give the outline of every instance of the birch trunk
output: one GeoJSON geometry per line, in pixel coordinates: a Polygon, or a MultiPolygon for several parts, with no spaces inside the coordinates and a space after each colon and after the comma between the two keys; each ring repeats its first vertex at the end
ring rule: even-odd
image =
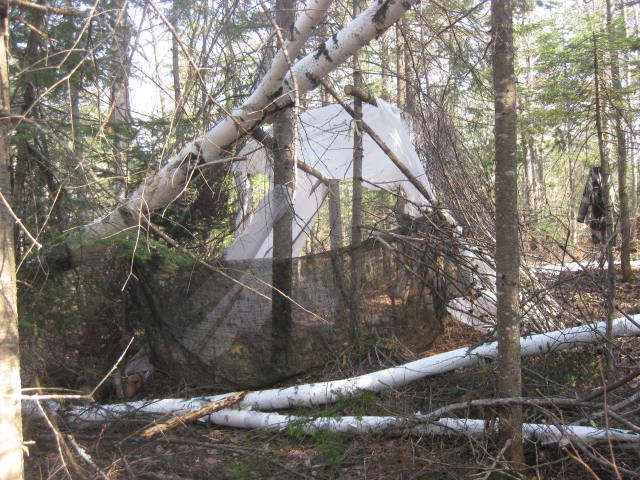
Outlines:
{"type": "MultiPolygon", "coordinates": [[[[207,421],[214,424],[239,428],[255,429],[283,430],[290,424],[300,425],[307,433],[320,430],[356,434],[367,434],[388,432],[393,430],[411,434],[437,436],[448,436],[458,434],[479,438],[494,432],[494,424],[484,419],[441,418],[435,420],[423,415],[405,418],[385,416],[331,417],[309,418],[252,411],[216,412],[201,421],[207,421]]],[[[575,426],[555,426],[551,425],[526,423],[523,427],[523,438],[540,441],[543,445],[554,444],[565,446],[578,439],[589,444],[601,442],[609,442],[640,443],[640,433],[628,430],[575,426]]]]}

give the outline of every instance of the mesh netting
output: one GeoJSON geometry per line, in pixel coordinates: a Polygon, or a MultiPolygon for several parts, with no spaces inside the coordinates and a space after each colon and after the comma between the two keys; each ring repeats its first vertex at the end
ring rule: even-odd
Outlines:
{"type": "MultiPolygon", "coordinates": [[[[155,354],[155,361],[162,369],[200,385],[229,385],[254,387],[264,385],[318,366],[324,366],[344,349],[350,338],[349,322],[355,308],[350,276],[353,249],[345,248],[338,251],[292,259],[294,276],[291,324],[283,329],[272,324],[271,287],[272,260],[226,261],[216,272],[204,267],[177,269],[166,265],[150,264],[139,266],[135,310],[138,320],[146,325],[155,354]],[[275,356],[281,357],[286,356],[285,365],[273,361],[275,356]],[[285,344],[287,352],[273,352],[285,344]]],[[[362,301],[357,305],[357,317],[364,331],[386,335],[422,335],[418,343],[423,349],[434,341],[441,330],[447,293],[442,282],[425,266],[438,260],[434,257],[421,259],[419,268],[409,267],[392,244],[369,240],[358,249],[363,261],[362,301]]]]}

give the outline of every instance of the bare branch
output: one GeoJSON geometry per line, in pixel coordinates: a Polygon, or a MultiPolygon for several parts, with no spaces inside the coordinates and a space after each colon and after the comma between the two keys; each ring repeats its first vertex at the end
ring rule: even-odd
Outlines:
{"type": "Polygon", "coordinates": [[[10,0],[9,5],[12,6],[19,6],[24,7],[43,12],[47,14],[53,14],[58,15],[78,17],[82,17],[86,18],[89,17],[90,13],[81,10],[69,8],[61,8],[44,5],[28,1],[29,0],[10,0]]]}

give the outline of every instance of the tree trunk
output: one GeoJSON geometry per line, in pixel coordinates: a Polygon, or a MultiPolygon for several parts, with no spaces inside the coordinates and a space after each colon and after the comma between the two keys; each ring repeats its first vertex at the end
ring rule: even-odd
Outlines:
{"type": "MultiPolygon", "coordinates": [[[[28,173],[34,166],[31,161],[31,156],[28,138],[30,137],[27,124],[21,122],[16,128],[17,146],[17,157],[13,171],[12,186],[12,204],[14,211],[19,218],[24,218],[25,209],[25,190],[28,173]]],[[[39,32],[42,27],[44,16],[43,12],[37,11],[33,13],[32,22],[34,29],[30,32],[21,63],[23,71],[22,77],[23,91],[21,112],[23,116],[32,117],[32,111],[37,95],[36,79],[30,70],[31,66],[36,63],[36,57],[40,36],[39,32]]],[[[20,229],[15,230],[15,255],[18,260],[22,258],[24,252],[23,233],[20,229]]]]}
{"type": "MultiPolygon", "coordinates": [[[[292,231],[293,213],[292,198],[295,187],[295,181],[293,159],[293,127],[294,117],[292,108],[286,108],[274,122],[274,137],[276,144],[274,155],[274,170],[273,181],[275,212],[283,212],[274,222],[273,233],[272,294],[272,365],[277,369],[285,370],[288,364],[288,357],[287,353],[290,340],[292,317],[290,297],[293,289],[292,254],[292,231]]],[[[282,40],[289,40],[289,33],[292,29],[295,17],[295,0],[277,0],[276,5],[276,21],[282,40]]]]}
{"type": "MultiPolygon", "coordinates": [[[[23,478],[23,460],[21,410],[21,393],[18,326],[14,240],[14,221],[5,205],[0,204],[0,286],[1,290],[0,301],[0,391],[3,397],[2,409],[0,415],[0,479],[15,480],[23,478]]],[[[7,0],[1,0],[0,5],[0,109],[5,112],[11,111],[7,60],[9,4],[7,0]]],[[[9,169],[10,159],[9,153],[10,123],[0,120],[0,190],[6,201],[10,201],[9,169]]]]}
{"type": "MultiPolygon", "coordinates": [[[[179,0],[173,0],[171,10],[169,17],[169,21],[173,29],[171,33],[171,54],[172,58],[171,69],[173,83],[175,135],[177,144],[181,144],[184,140],[184,130],[179,121],[184,117],[185,109],[186,95],[183,99],[182,92],[182,88],[180,74],[180,50],[179,39],[177,35],[178,31],[178,21],[180,13],[180,7],[179,0]]],[[[203,107],[206,104],[202,103],[203,107]]]]}
{"type": "Polygon", "coordinates": [[[412,54],[411,51],[411,27],[408,23],[406,15],[398,22],[404,43],[404,57],[403,61],[404,67],[404,93],[405,97],[404,102],[404,109],[410,117],[414,116],[416,109],[416,104],[418,101],[418,92],[413,83],[418,81],[417,80],[414,74],[412,54]]]}
{"type": "Polygon", "coordinates": [[[400,109],[404,109],[405,107],[406,94],[405,71],[405,66],[404,62],[405,58],[403,52],[403,40],[400,22],[397,22],[395,28],[395,39],[396,61],[396,84],[397,104],[400,109]]]}
{"type": "Polygon", "coordinates": [[[129,74],[130,70],[129,49],[131,38],[131,31],[127,19],[126,3],[122,5],[122,9],[114,25],[113,54],[117,60],[111,92],[109,119],[109,128],[113,136],[112,148],[115,159],[115,167],[114,171],[117,185],[116,192],[119,201],[123,201],[128,194],[128,182],[129,170],[128,159],[129,137],[129,128],[131,124],[131,118],[129,88],[129,74]]]}
{"type": "MultiPolygon", "coordinates": [[[[181,91],[179,55],[179,48],[178,38],[174,35],[172,35],[172,74],[174,94],[175,109],[176,113],[181,109],[182,102],[181,99],[181,91]]],[[[177,33],[178,20],[180,12],[180,8],[178,4],[178,0],[173,0],[172,9],[170,19],[171,25],[177,33]]]]}
{"type": "MultiPolygon", "coordinates": [[[[520,396],[522,389],[520,355],[518,287],[519,283],[519,254],[516,159],[517,138],[516,125],[516,102],[512,13],[512,0],[491,0],[493,35],[493,80],[495,100],[495,157],[496,197],[496,268],[497,324],[498,347],[497,380],[498,395],[503,397],[520,396]]],[[[502,443],[511,442],[505,453],[507,460],[520,464],[525,461],[522,443],[522,405],[515,405],[501,410],[500,419],[500,435],[502,443]]]]}
{"type": "MultiPolygon", "coordinates": [[[[350,335],[353,340],[359,335],[359,327],[360,305],[362,293],[362,279],[363,261],[361,257],[360,247],[362,242],[362,226],[363,222],[362,213],[362,163],[363,155],[362,122],[362,100],[354,95],[354,144],[352,178],[353,191],[352,202],[352,224],[351,229],[352,243],[352,261],[351,268],[352,286],[350,335]]],[[[363,80],[358,53],[353,57],[353,77],[354,87],[361,90],[363,86],[363,80]]],[[[357,17],[360,12],[360,0],[354,0],[353,9],[353,16],[357,17]]]]}
{"type": "Polygon", "coordinates": [[[621,244],[620,249],[620,254],[623,282],[630,282],[633,278],[630,256],[631,252],[631,231],[628,194],[627,193],[627,154],[626,135],[623,125],[623,107],[626,103],[625,95],[623,94],[618,53],[616,43],[616,28],[613,24],[613,11],[611,0],[606,0],[606,23],[609,42],[612,91],[609,96],[614,118],[615,128],[618,177],[618,186],[620,229],[621,244]]]}
{"type": "MultiPolygon", "coordinates": [[[[629,153],[631,172],[631,184],[632,182],[631,194],[632,202],[631,207],[632,229],[632,237],[636,239],[638,225],[636,217],[638,214],[638,199],[639,195],[638,188],[638,157],[639,153],[636,138],[636,134],[634,122],[630,122],[631,133],[630,131],[629,153]]],[[[637,16],[638,4],[629,7],[632,17],[631,21],[626,22],[627,30],[627,36],[637,38],[640,36],[640,30],[638,27],[638,14],[637,16]],[[633,24],[633,29],[629,28],[633,24]]],[[[640,100],[638,89],[631,93],[631,105],[637,105],[640,100]]],[[[627,78],[627,85],[631,85],[631,68],[627,68],[626,72],[627,78]]],[[[619,1],[617,6],[624,11],[623,2],[619,1]]],[[[636,70],[636,79],[633,80],[637,82],[638,73],[636,70]]],[[[629,61],[624,62],[628,65],[629,61]]]]}
{"type": "MultiPolygon", "coordinates": [[[[331,97],[324,86],[320,86],[320,98],[322,107],[329,105],[331,102],[331,97]]],[[[319,36],[321,41],[329,36],[328,34],[329,30],[328,23],[325,19],[318,27],[319,36]]]]}
{"type": "Polygon", "coordinates": [[[535,168],[534,164],[533,153],[529,146],[529,140],[527,134],[522,134],[522,138],[521,142],[522,146],[523,163],[524,175],[523,174],[524,181],[523,198],[525,203],[523,211],[525,220],[524,224],[529,231],[532,231],[536,223],[536,202],[536,189],[535,168]]]}
{"type": "Polygon", "coordinates": [[[609,341],[607,345],[607,369],[608,375],[612,375],[614,367],[613,355],[610,350],[612,338],[611,329],[615,307],[615,268],[613,254],[613,245],[615,241],[613,233],[613,221],[611,208],[609,166],[605,145],[602,109],[600,80],[599,51],[595,32],[592,39],[594,48],[593,55],[595,98],[595,118],[597,139],[600,161],[600,166],[602,194],[602,200],[604,205],[605,215],[604,246],[607,264],[607,280],[605,290],[605,303],[607,330],[605,335],[609,341]]]}
{"type": "Polygon", "coordinates": [[[344,237],[342,221],[340,197],[340,182],[336,179],[330,179],[328,188],[329,208],[330,243],[330,248],[333,250],[337,250],[343,247],[343,237],[344,237]]]}
{"type": "MultiPolygon", "coordinates": [[[[568,177],[569,185],[569,205],[573,206],[576,204],[577,198],[580,193],[578,190],[575,172],[579,170],[576,164],[576,160],[570,146],[570,156],[568,177]]],[[[569,239],[573,245],[577,244],[578,236],[578,231],[577,212],[575,208],[570,208],[569,213],[569,239]]]]}
{"type": "Polygon", "coordinates": [[[535,177],[534,189],[535,193],[535,198],[534,203],[536,210],[536,219],[544,204],[544,200],[546,197],[546,188],[544,172],[544,165],[542,155],[538,155],[538,152],[536,144],[532,136],[529,136],[529,146],[533,170],[533,174],[535,177]]]}
{"type": "Polygon", "coordinates": [[[381,98],[387,101],[391,101],[392,97],[392,90],[393,88],[390,84],[392,76],[392,72],[390,68],[391,63],[390,42],[390,32],[387,32],[379,37],[380,47],[380,73],[381,77],[380,81],[381,91],[381,98]]]}

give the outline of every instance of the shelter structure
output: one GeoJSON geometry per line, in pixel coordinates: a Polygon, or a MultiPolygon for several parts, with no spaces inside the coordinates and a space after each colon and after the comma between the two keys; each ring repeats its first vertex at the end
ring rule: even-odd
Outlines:
{"type": "MultiPolygon", "coordinates": [[[[145,299],[136,307],[142,323],[154,319],[148,329],[156,364],[195,383],[257,387],[326,363],[344,348],[348,335],[346,325],[350,305],[349,276],[352,248],[347,247],[317,255],[301,255],[329,191],[328,180],[343,180],[352,178],[353,135],[355,123],[340,105],[331,105],[300,114],[297,159],[308,168],[298,170],[292,201],[294,211],[293,230],[294,275],[292,325],[288,356],[290,366],[284,371],[269,364],[274,343],[271,323],[272,225],[282,213],[276,206],[274,189],[268,190],[252,212],[243,211],[240,231],[224,254],[217,274],[201,268],[167,272],[167,268],[141,268],[139,287],[145,290],[134,297],[145,299]]],[[[433,341],[441,330],[447,300],[442,249],[426,247],[442,227],[427,218],[433,207],[371,138],[364,135],[363,186],[404,193],[402,219],[422,218],[420,229],[430,234],[406,246],[396,245],[393,236],[370,235],[360,248],[364,264],[364,288],[373,295],[361,315],[367,327],[383,333],[400,334],[405,329],[407,336],[424,338],[423,347],[433,341]],[[406,258],[418,255],[410,263],[406,258]]],[[[435,198],[400,111],[390,104],[378,99],[378,106],[365,105],[363,115],[364,119],[431,195],[435,198]]],[[[269,151],[253,140],[245,146],[235,167],[239,203],[247,207],[253,202],[246,198],[248,179],[253,174],[271,175],[269,151]]]]}

